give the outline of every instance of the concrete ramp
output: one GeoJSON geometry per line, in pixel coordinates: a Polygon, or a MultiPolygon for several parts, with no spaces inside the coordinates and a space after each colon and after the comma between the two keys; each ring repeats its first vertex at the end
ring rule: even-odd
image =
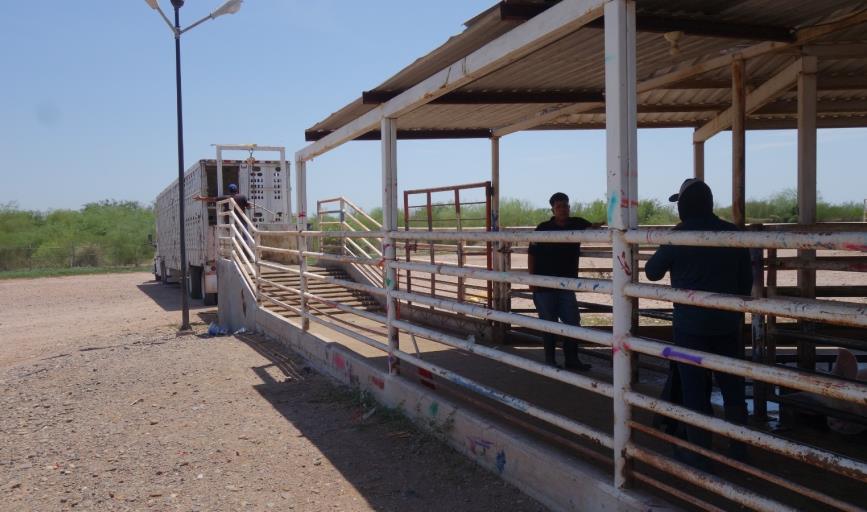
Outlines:
{"type": "MultiPolygon", "coordinates": [[[[561,449],[535,436],[532,424],[521,427],[499,415],[490,414],[490,405],[479,400],[475,405],[460,392],[450,388],[433,376],[409,365],[401,366],[401,375],[388,375],[385,354],[323,326],[312,324],[309,331],[303,331],[298,317],[270,307],[260,307],[236,264],[222,259],[219,263],[220,283],[219,320],[234,329],[242,326],[268,335],[304,357],[312,367],[344,384],[369,394],[386,407],[398,409],[422,428],[441,438],[444,442],[552,509],[559,511],[621,510],[626,511],[659,511],[676,509],[660,498],[636,491],[625,492],[614,488],[610,471],[591,450],[585,450],[586,457],[577,456],[574,450],[561,449]]],[[[424,358],[461,358],[487,373],[482,358],[453,351],[444,354],[432,344],[417,340],[418,354],[424,358]]],[[[343,322],[349,328],[354,322],[358,329],[377,329],[356,316],[347,315],[343,322]]],[[[375,300],[362,296],[341,298],[356,300],[360,306],[376,308],[375,300]]],[[[413,341],[401,339],[402,346],[413,346],[413,341]]],[[[511,378],[518,381],[523,375],[515,375],[511,378]]],[[[339,311],[329,313],[339,317],[339,311]]]]}

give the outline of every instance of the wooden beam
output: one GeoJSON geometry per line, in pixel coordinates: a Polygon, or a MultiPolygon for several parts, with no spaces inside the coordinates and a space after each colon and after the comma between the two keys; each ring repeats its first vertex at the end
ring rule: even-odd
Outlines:
{"type": "MultiPolygon", "coordinates": [[[[817,103],[817,110],[818,114],[832,114],[863,113],[867,112],[867,100],[861,99],[856,100],[824,100],[817,103]]],[[[753,112],[757,116],[782,115],[788,114],[793,115],[798,114],[798,105],[797,101],[780,101],[771,103],[753,112]]]]}
{"type": "Polygon", "coordinates": [[[298,151],[296,155],[299,159],[308,160],[376,128],[382,118],[387,117],[396,118],[516,61],[558,40],[580,28],[590,21],[601,16],[606,0],[563,0],[546,11],[497,38],[419,83],[398,96],[371,110],[319,140],[298,151]]]}
{"type": "Polygon", "coordinates": [[[867,89],[867,75],[828,76],[819,75],[817,86],[819,91],[851,90],[862,89],[867,89]]]}
{"type": "Polygon", "coordinates": [[[843,43],[833,42],[835,43],[807,45],[803,46],[800,50],[801,54],[805,56],[814,56],[823,59],[847,59],[851,58],[858,59],[863,59],[867,58],[867,43],[863,42],[843,43]]]}
{"type": "Polygon", "coordinates": [[[732,97],[731,118],[732,140],[732,213],[733,223],[740,227],[744,227],[746,218],[745,213],[745,131],[747,96],[745,86],[745,60],[738,59],[731,64],[732,78],[732,97]]]}
{"type": "MultiPolygon", "coordinates": [[[[784,27],[730,23],[682,18],[640,14],[637,18],[637,31],[647,33],[664,33],[678,31],[690,36],[723,38],[745,40],[791,42],[795,40],[794,31],[788,27],[784,27]]],[[[604,28],[604,19],[597,19],[587,25],[592,28],[604,28]]]]}
{"type": "Polygon", "coordinates": [[[591,102],[564,106],[560,105],[542,110],[511,124],[497,128],[493,130],[493,135],[499,137],[545,124],[565,116],[582,113],[596,109],[605,107],[605,102],[591,102]]]}
{"type": "MultiPolygon", "coordinates": [[[[407,130],[397,130],[397,139],[402,140],[452,139],[487,138],[491,138],[491,130],[485,129],[409,129],[407,130]]],[[[305,140],[310,141],[318,141],[331,134],[333,131],[315,131],[309,130],[305,132],[305,140]]],[[[372,130],[357,137],[352,140],[381,140],[381,135],[379,130],[372,130]]]]}
{"type": "MultiPolygon", "coordinates": [[[[636,89],[638,94],[658,89],[675,87],[684,81],[713,70],[730,65],[736,59],[746,59],[794,48],[824,36],[862,23],[867,22],[867,11],[862,11],[838,20],[800,29],[795,32],[794,42],[790,43],[774,41],[766,41],[749,47],[737,52],[709,59],[703,62],[685,65],[671,72],[638,82],[636,89]]],[[[505,127],[496,129],[494,133],[504,135],[518,131],[532,128],[573,113],[576,106],[572,105],[566,105],[561,108],[561,115],[557,115],[556,109],[546,109],[538,115],[528,117],[516,124],[520,128],[516,129],[505,127]]]]}
{"type": "MultiPolygon", "coordinates": [[[[823,129],[832,128],[842,128],[867,127],[867,115],[860,113],[855,115],[820,117],[817,121],[817,128],[823,129]]],[[[789,118],[791,119],[751,119],[747,121],[747,128],[750,130],[764,130],[797,129],[797,119],[789,118]]]]}
{"type": "MultiPolygon", "coordinates": [[[[660,16],[649,14],[638,14],[636,20],[636,28],[637,32],[660,33],[680,31],[688,35],[746,40],[777,41],[789,42],[794,40],[794,31],[788,27],[731,23],[722,23],[714,21],[690,19],[681,17],[660,16]]],[[[551,4],[506,4],[501,2],[499,6],[500,20],[517,21],[528,20],[550,8],[551,4]]],[[[600,18],[591,22],[587,26],[593,28],[604,28],[604,19],[600,18]]]]}
{"type": "Polygon", "coordinates": [[[795,32],[794,42],[790,43],[768,41],[751,46],[740,51],[706,60],[697,64],[687,64],[671,72],[639,82],[637,89],[639,93],[645,92],[663,87],[729,65],[736,59],[748,59],[766,54],[788,49],[809,43],[814,40],[847,28],[867,22],[867,11],[861,11],[832,22],[824,22],[813,26],[801,28],[795,32]]]}
{"type": "MultiPolygon", "coordinates": [[[[753,112],[789,89],[794,85],[801,68],[801,60],[799,59],[788,66],[760,86],[747,96],[744,107],[746,113],[753,112]]],[[[733,119],[736,113],[733,100],[733,105],[696,131],[693,138],[694,142],[702,142],[707,140],[715,134],[732,126],[733,119]]],[[[741,87],[745,88],[745,84],[741,84],[741,87]]]]}
{"type": "MultiPolygon", "coordinates": [[[[818,91],[848,90],[867,89],[867,75],[818,75],[818,91]]],[[[659,89],[674,90],[728,89],[731,87],[730,81],[713,79],[688,79],[662,87],[659,89]]],[[[746,86],[754,88],[761,84],[749,79],[746,86]]]]}
{"type": "Polygon", "coordinates": [[[682,18],[647,15],[639,14],[637,18],[637,31],[642,32],[648,32],[663,33],[675,31],[680,31],[687,35],[748,40],[792,42],[795,38],[794,31],[788,27],[784,27],[721,22],[709,20],[694,20],[682,18]]]}
{"type": "MultiPolygon", "coordinates": [[[[817,127],[821,129],[830,128],[840,128],[867,127],[867,114],[859,113],[853,115],[820,117],[817,121],[817,127]]],[[[763,119],[751,119],[747,118],[746,129],[750,131],[759,130],[789,130],[797,128],[797,120],[793,118],[763,119]]],[[[600,121],[584,122],[566,119],[557,125],[543,125],[535,126],[532,130],[599,130],[605,128],[605,123],[600,121]]],[[[687,120],[675,121],[655,121],[639,120],[638,127],[642,129],[675,128],[697,128],[695,122],[687,120]]]]}
{"type": "MultiPolygon", "coordinates": [[[[603,93],[596,92],[552,90],[544,91],[510,91],[456,91],[440,97],[429,103],[434,104],[465,104],[469,105],[482,104],[526,104],[575,103],[597,101],[604,101],[603,93]]],[[[379,104],[384,103],[405,92],[405,90],[391,91],[382,91],[372,90],[362,92],[362,104],[379,104]]]]}
{"type": "Polygon", "coordinates": [[[551,7],[555,3],[550,1],[546,3],[536,4],[508,3],[501,1],[498,6],[500,19],[503,21],[526,21],[540,14],[551,7]]]}

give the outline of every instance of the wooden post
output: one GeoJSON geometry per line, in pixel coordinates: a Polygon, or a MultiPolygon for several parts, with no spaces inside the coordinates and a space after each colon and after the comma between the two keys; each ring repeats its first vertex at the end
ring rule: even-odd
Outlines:
{"type": "MultiPolygon", "coordinates": [[[[798,223],[810,225],[816,223],[817,182],[816,177],[817,141],[817,80],[816,76],[817,64],[817,57],[803,56],[801,72],[798,77],[798,212],[798,223]]],[[[803,269],[798,271],[797,283],[803,298],[815,298],[816,289],[816,273],[814,269],[803,269]]],[[[812,371],[815,369],[815,345],[813,341],[801,340],[798,344],[798,367],[812,371]]],[[[798,255],[801,262],[808,264],[815,260],[815,250],[799,250],[798,255]]],[[[812,331],[814,326],[809,322],[800,322],[801,330],[812,331]]]]}
{"type": "MultiPolygon", "coordinates": [[[[764,315],[753,313],[751,319],[752,360],[756,362],[765,363],[767,355],[767,340],[764,315]]],[[[750,252],[752,266],[753,284],[751,292],[752,297],[760,299],[765,297],[764,276],[764,249],[754,247],[750,252]]],[[[767,387],[763,382],[753,379],[753,388],[754,417],[763,421],[767,419],[767,387]]],[[[759,231],[764,229],[763,224],[752,224],[749,229],[759,231]]]]}
{"type": "MultiPolygon", "coordinates": [[[[492,188],[490,200],[491,209],[490,220],[490,229],[495,232],[500,230],[500,199],[501,195],[500,174],[500,164],[499,137],[491,137],[491,183],[492,188]]],[[[502,311],[508,311],[506,301],[508,300],[507,289],[508,283],[493,282],[492,287],[492,305],[495,310],[502,311]]],[[[505,271],[505,261],[503,252],[504,246],[500,241],[493,244],[492,266],[495,271],[505,271]]],[[[501,322],[493,322],[493,338],[495,343],[505,343],[507,325],[501,322]]]]}
{"type": "Polygon", "coordinates": [[[732,215],[734,224],[743,227],[746,221],[745,208],[745,131],[746,109],[745,70],[745,60],[737,59],[732,62],[731,70],[732,76],[732,197],[732,215]]]}
{"type": "Polygon", "coordinates": [[[705,164],[704,141],[694,141],[693,144],[694,170],[693,177],[705,181],[705,164]]]}

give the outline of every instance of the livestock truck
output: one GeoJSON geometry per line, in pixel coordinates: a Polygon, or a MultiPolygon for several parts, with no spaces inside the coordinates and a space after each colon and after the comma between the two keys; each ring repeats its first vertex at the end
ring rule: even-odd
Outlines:
{"type": "Polygon", "coordinates": [[[193,199],[197,196],[216,197],[227,193],[229,184],[237,184],[240,193],[246,196],[250,205],[247,213],[251,221],[260,229],[286,229],[291,219],[291,188],[289,184],[289,171],[284,148],[249,145],[217,145],[217,159],[201,159],[187,169],[184,175],[185,232],[187,264],[187,280],[181,277],[178,193],[177,178],[158,195],[155,202],[156,232],[154,277],[164,283],[184,283],[191,298],[202,299],[206,305],[216,304],[218,287],[216,268],[218,253],[217,213],[215,204],[193,199]],[[242,150],[250,152],[250,158],[243,160],[222,160],[223,150],[242,150]],[[253,151],[280,151],[280,160],[254,160],[253,151]],[[220,174],[222,181],[216,180],[220,174]]]}

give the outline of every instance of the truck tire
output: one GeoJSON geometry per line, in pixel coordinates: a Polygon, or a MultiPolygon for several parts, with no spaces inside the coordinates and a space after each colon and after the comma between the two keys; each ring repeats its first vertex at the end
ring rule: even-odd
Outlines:
{"type": "Polygon", "coordinates": [[[166,266],[165,261],[161,259],[160,262],[160,274],[159,279],[162,283],[163,284],[167,284],[168,280],[168,278],[166,266]]]}
{"type": "Polygon", "coordinates": [[[217,293],[206,293],[205,280],[205,272],[201,272],[200,285],[202,291],[203,297],[203,304],[206,306],[213,306],[217,304],[217,293]]]}
{"type": "Polygon", "coordinates": [[[203,268],[196,266],[190,266],[189,270],[188,289],[190,298],[195,299],[203,299],[203,268]]]}

